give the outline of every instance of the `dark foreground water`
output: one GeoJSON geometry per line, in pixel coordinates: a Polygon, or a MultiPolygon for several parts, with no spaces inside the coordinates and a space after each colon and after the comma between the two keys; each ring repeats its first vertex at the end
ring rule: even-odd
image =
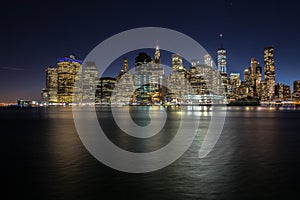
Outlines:
{"type": "MultiPolygon", "coordinates": [[[[197,137],[187,152],[179,159],[169,166],[155,172],[140,174],[133,174],[117,171],[102,164],[89,154],[77,135],[72,116],[72,110],[67,107],[51,108],[1,108],[0,112],[1,134],[1,196],[9,195],[7,199],[15,199],[21,196],[25,199],[149,199],[258,199],[290,199],[294,196],[296,197],[300,188],[300,110],[257,107],[229,107],[225,124],[221,137],[214,149],[205,159],[199,159],[197,153],[201,137],[197,137]]],[[[178,125],[178,117],[179,110],[169,110],[168,114],[171,120],[167,129],[169,133],[156,138],[150,145],[129,139],[116,128],[109,111],[105,109],[100,111],[100,121],[106,131],[108,137],[116,144],[124,149],[141,152],[154,150],[161,147],[172,139],[174,131],[178,125]]],[[[204,133],[209,119],[209,112],[205,111],[201,111],[203,121],[199,128],[199,134],[204,133]]],[[[147,122],[147,118],[143,118],[142,112],[133,113],[137,118],[137,123],[143,124],[147,122]]]]}

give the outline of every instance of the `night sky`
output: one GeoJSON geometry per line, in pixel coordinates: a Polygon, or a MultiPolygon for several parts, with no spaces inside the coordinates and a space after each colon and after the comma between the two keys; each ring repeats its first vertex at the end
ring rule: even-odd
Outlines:
{"type": "MultiPolygon", "coordinates": [[[[228,73],[235,72],[243,73],[244,68],[249,66],[251,57],[256,57],[263,67],[263,50],[265,46],[273,46],[275,50],[276,83],[281,82],[292,86],[293,80],[300,80],[300,67],[298,62],[300,43],[299,37],[300,15],[296,1],[270,1],[254,0],[250,1],[230,0],[217,0],[153,1],[116,1],[112,0],[106,1],[62,1],[57,3],[40,1],[25,0],[11,0],[0,4],[0,22],[1,26],[0,43],[0,102],[15,102],[20,98],[31,100],[36,99],[40,100],[40,91],[45,85],[45,69],[50,66],[56,67],[56,62],[58,58],[71,54],[75,55],[77,59],[83,60],[92,49],[105,39],[118,33],[129,29],[141,27],[162,27],[177,30],[191,37],[200,43],[215,59],[217,50],[220,46],[218,35],[223,33],[223,46],[227,51],[228,63],[227,67],[228,73]]],[[[121,66],[116,66],[116,72],[107,75],[115,76],[121,66]]],[[[133,63],[134,57],[128,59],[133,63]]],[[[162,58],[168,60],[172,58],[162,58]]]]}

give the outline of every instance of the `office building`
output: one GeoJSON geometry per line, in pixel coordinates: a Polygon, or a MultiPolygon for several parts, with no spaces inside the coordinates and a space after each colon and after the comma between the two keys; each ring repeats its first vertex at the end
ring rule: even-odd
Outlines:
{"type": "Polygon", "coordinates": [[[99,101],[99,99],[96,99],[96,90],[98,83],[99,79],[98,70],[95,62],[91,61],[86,61],[84,64],[83,72],[82,89],[82,102],[84,103],[88,103],[93,104],[99,101]]]}
{"type": "Polygon", "coordinates": [[[51,67],[47,68],[45,72],[46,72],[46,95],[44,92],[44,94],[46,97],[47,98],[43,101],[51,104],[56,103],[58,102],[58,98],[57,94],[58,92],[58,77],[57,68],[56,68],[51,67]]]}
{"type": "Polygon", "coordinates": [[[205,56],[204,54],[204,65],[206,65],[212,67],[213,67],[213,62],[212,58],[210,54],[206,54],[205,56]]]}
{"type": "Polygon", "coordinates": [[[95,99],[99,99],[99,103],[102,105],[109,105],[111,104],[111,100],[115,86],[116,82],[116,78],[110,77],[101,77],[98,85],[97,92],[97,98],[95,99]]]}
{"type": "Polygon", "coordinates": [[[112,104],[113,103],[120,104],[125,104],[127,105],[135,101],[134,92],[134,80],[133,75],[130,70],[128,64],[128,59],[124,57],[122,67],[116,79],[116,81],[112,95],[110,100],[112,104]]]}
{"type": "Polygon", "coordinates": [[[68,56],[66,56],[62,58],[58,59],[57,63],[58,69],[57,67],[58,81],[58,90],[57,94],[59,103],[71,103],[73,100],[73,96],[75,96],[73,92],[73,91],[80,92],[82,88],[79,88],[81,84],[76,84],[75,89],[74,86],[75,80],[76,80],[80,81],[81,79],[82,61],[78,60],[72,55],[68,56]]]}
{"type": "Polygon", "coordinates": [[[264,71],[265,81],[267,85],[268,94],[266,99],[264,100],[273,100],[275,97],[275,75],[274,56],[274,48],[272,47],[265,47],[264,50],[264,71]]]}

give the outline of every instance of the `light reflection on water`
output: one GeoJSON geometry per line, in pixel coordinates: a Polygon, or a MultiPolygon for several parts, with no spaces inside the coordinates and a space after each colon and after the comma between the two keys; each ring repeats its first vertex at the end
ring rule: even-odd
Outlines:
{"type": "MultiPolygon", "coordinates": [[[[209,123],[211,114],[210,107],[205,107],[195,111],[186,111],[201,117],[198,134],[192,145],[182,157],[168,167],[151,173],[141,174],[129,174],[113,170],[101,164],[88,153],[80,141],[73,123],[71,109],[67,107],[15,110],[1,110],[0,115],[3,130],[7,129],[10,131],[2,132],[1,152],[3,152],[5,164],[1,165],[1,176],[9,188],[15,191],[22,191],[24,197],[40,199],[98,199],[107,196],[114,198],[137,199],[271,199],[279,197],[289,198],[296,193],[299,186],[299,170],[300,164],[298,160],[300,153],[299,147],[300,141],[299,130],[300,110],[296,108],[258,107],[228,107],[226,122],[220,139],[211,153],[205,159],[198,159],[197,155],[209,123]]],[[[106,125],[108,137],[118,145],[132,151],[149,151],[162,146],[172,139],[177,128],[181,110],[177,108],[169,108],[168,113],[170,120],[167,124],[165,134],[161,134],[149,142],[139,142],[130,139],[114,126],[109,109],[101,109],[101,115],[99,122],[106,125]]],[[[16,193],[8,193],[12,199],[16,193]]],[[[159,111],[161,107],[152,107],[159,111]]],[[[138,108],[142,110],[147,108],[138,108]]]]}

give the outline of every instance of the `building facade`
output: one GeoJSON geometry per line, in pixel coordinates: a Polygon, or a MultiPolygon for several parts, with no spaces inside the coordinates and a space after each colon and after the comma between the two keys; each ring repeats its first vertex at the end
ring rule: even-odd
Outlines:
{"type": "Polygon", "coordinates": [[[124,58],[123,62],[122,67],[116,79],[116,81],[112,95],[111,100],[109,100],[113,103],[118,104],[129,104],[135,101],[134,98],[134,80],[133,75],[129,69],[128,62],[127,58],[124,58]]]}
{"type": "Polygon", "coordinates": [[[296,100],[300,100],[300,80],[297,80],[293,82],[293,98],[296,100]]]}
{"type": "Polygon", "coordinates": [[[47,102],[51,104],[53,103],[57,103],[58,101],[58,95],[57,97],[58,89],[58,77],[57,68],[50,67],[46,69],[46,86],[47,96],[47,100],[44,101],[47,102]]]}
{"type": "Polygon", "coordinates": [[[78,92],[82,90],[79,88],[81,84],[77,84],[74,88],[74,85],[76,80],[80,81],[81,79],[82,61],[78,60],[72,55],[69,56],[66,56],[62,58],[58,59],[57,63],[58,69],[57,67],[58,81],[58,90],[57,94],[59,103],[71,103],[73,100],[73,96],[75,96],[73,92],[74,91],[78,92]]]}
{"type": "Polygon", "coordinates": [[[168,93],[166,97],[166,101],[173,104],[179,103],[184,101],[184,96],[192,93],[192,89],[190,85],[189,81],[187,78],[187,70],[185,66],[183,66],[182,58],[180,55],[176,54],[172,54],[172,71],[167,78],[167,83],[168,93]]]}
{"type": "Polygon", "coordinates": [[[107,105],[111,104],[112,101],[111,100],[115,86],[116,82],[116,78],[110,77],[102,77],[99,79],[99,83],[97,87],[96,99],[98,99],[99,100],[95,103],[99,103],[102,105],[107,105]]]}
{"type": "Polygon", "coordinates": [[[265,47],[264,50],[264,75],[265,81],[267,85],[268,94],[267,95],[267,99],[263,99],[266,100],[273,100],[275,97],[275,75],[274,56],[274,48],[272,47],[265,47]]]}
{"type": "Polygon", "coordinates": [[[99,102],[99,99],[96,99],[96,90],[98,83],[99,79],[98,70],[95,62],[91,61],[86,61],[84,64],[82,84],[82,103],[89,103],[93,104],[94,103],[99,102]]]}

